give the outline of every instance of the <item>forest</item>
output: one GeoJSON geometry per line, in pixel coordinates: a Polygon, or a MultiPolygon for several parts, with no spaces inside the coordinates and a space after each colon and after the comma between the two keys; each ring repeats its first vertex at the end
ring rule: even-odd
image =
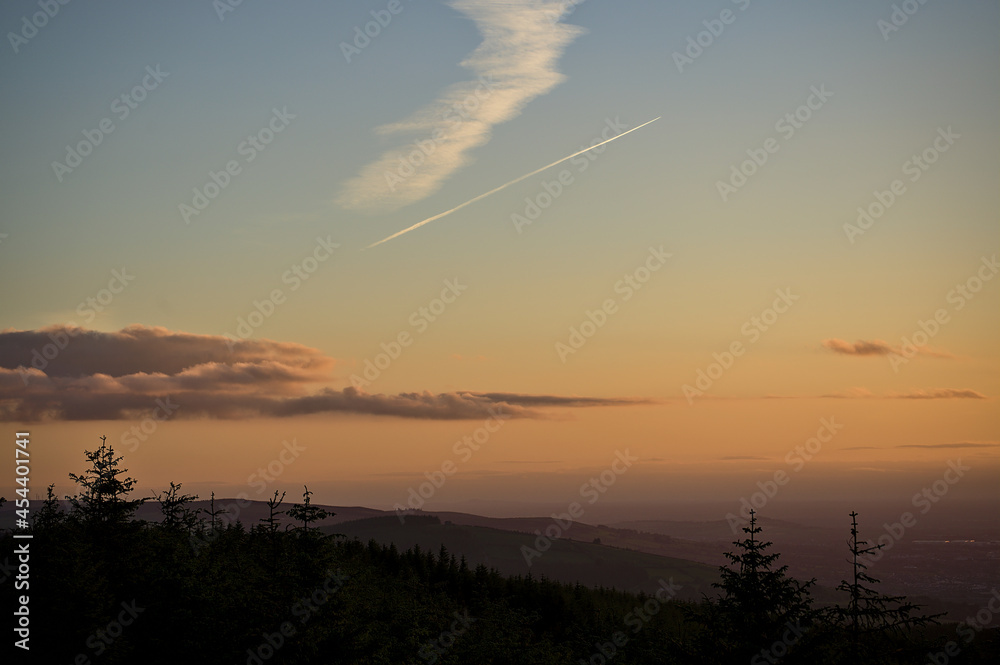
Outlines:
{"type": "MultiPolygon", "coordinates": [[[[928,615],[904,597],[882,594],[877,580],[866,572],[865,557],[877,548],[859,539],[856,513],[845,551],[845,579],[838,588],[843,602],[819,607],[810,594],[815,581],[791,579],[752,515],[743,537],[734,542],[713,593],[696,602],[675,599],[676,582],[662,578],[655,594],[565,584],[529,575],[508,577],[441,548],[434,551],[363,542],[320,530],[315,523],[332,515],[314,504],[306,487],[299,503],[291,504],[275,491],[267,518],[250,525],[224,519],[219,510],[196,510],[178,482],[151,498],[135,498],[136,482],[110,444],[85,453],[88,467],[70,477],[77,492],[61,501],[49,485],[45,501],[33,502],[30,529],[5,530],[2,537],[5,553],[27,542],[13,534],[30,533],[31,579],[16,583],[15,597],[30,601],[30,637],[17,652],[18,662],[76,665],[188,663],[225,664],[587,664],[882,663],[993,663],[1000,650],[1000,631],[946,621],[941,615],[928,615]],[[160,520],[137,520],[140,505],[158,502],[160,520]]],[[[7,571],[3,584],[15,585],[16,575],[7,571]]]]}

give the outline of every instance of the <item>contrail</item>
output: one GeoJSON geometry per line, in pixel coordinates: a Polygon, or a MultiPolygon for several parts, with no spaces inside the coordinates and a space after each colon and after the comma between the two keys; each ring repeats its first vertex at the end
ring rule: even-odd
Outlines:
{"type": "Polygon", "coordinates": [[[369,245],[364,249],[369,249],[393,239],[431,222],[438,220],[471,204],[483,199],[504,189],[561,163],[611,142],[654,122],[663,116],[658,116],[652,120],[595,145],[567,156],[508,182],[485,193],[477,196],[451,209],[433,216],[369,245]]]}

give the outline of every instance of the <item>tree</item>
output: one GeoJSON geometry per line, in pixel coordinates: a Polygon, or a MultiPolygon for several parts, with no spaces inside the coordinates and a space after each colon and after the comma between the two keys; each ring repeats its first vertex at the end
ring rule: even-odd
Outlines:
{"type": "Polygon", "coordinates": [[[274,496],[266,501],[269,508],[269,516],[260,520],[266,525],[265,530],[271,534],[277,533],[279,525],[278,515],[284,514],[284,511],[278,511],[277,509],[283,501],[286,492],[282,492],[280,498],[276,489],[274,496]]]}
{"type": "Polygon", "coordinates": [[[309,523],[321,520],[336,514],[311,505],[311,493],[304,484],[304,504],[295,504],[287,513],[289,517],[303,523],[303,529],[308,533],[310,528],[309,523]]]}
{"type": "Polygon", "coordinates": [[[163,519],[162,523],[164,527],[190,532],[198,528],[198,511],[188,508],[187,504],[198,499],[197,495],[180,494],[181,483],[175,483],[171,481],[169,489],[157,494],[153,498],[159,502],[163,519]]]}
{"type": "Polygon", "coordinates": [[[121,477],[129,470],[119,467],[123,456],[115,456],[113,447],[106,443],[106,436],[101,436],[102,445],[95,451],[85,451],[85,456],[92,466],[80,475],[70,473],[69,477],[81,487],[79,495],[65,497],[71,502],[73,516],[86,525],[99,524],[113,526],[127,524],[146,499],[127,499],[137,481],[130,477],[121,477]]]}
{"type": "Polygon", "coordinates": [[[40,510],[34,514],[33,527],[37,530],[49,529],[61,525],[65,520],[66,516],[54,494],[54,484],[50,484],[47,488],[47,495],[40,510]]]}
{"type": "Polygon", "coordinates": [[[733,542],[737,551],[724,553],[730,565],[720,567],[722,582],[712,583],[714,587],[722,590],[722,595],[709,612],[713,615],[710,626],[717,633],[712,637],[727,659],[744,662],[760,652],[780,658],[791,649],[819,614],[811,608],[812,600],[808,589],[815,584],[815,579],[802,583],[787,576],[787,566],[775,567],[780,554],[767,552],[773,543],[757,538],[762,529],[757,524],[755,511],[751,510],[749,526],[742,529],[748,537],[733,542]]]}
{"type": "Polygon", "coordinates": [[[837,621],[849,629],[853,658],[876,656],[878,651],[877,637],[883,635],[905,635],[910,629],[936,623],[941,614],[927,616],[923,615],[912,616],[921,607],[908,601],[905,596],[892,596],[879,593],[873,586],[880,581],[867,573],[868,567],[863,560],[884,547],[884,544],[872,545],[858,537],[857,512],[851,511],[851,536],[848,543],[852,558],[852,581],[842,581],[836,589],[849,593],[848,607],[835,606],[834,615],[837,621]]]}

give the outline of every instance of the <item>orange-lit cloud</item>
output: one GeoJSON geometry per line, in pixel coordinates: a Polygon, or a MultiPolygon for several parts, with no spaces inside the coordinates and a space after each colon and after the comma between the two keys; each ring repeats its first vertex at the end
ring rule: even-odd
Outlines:
{"type": "Polygon", "coordinates": [[[117,332],[88,331],[79,328],[53,327],[37,331],[0,331],[0,421],[71,420],[111,420],[141,417],[164,403],[174,406],[167,410],[183,418],[201,417],[220,418],[284,417],[324,413],[342,413],[442,420],[493,418],[544,418],[546,414],[536,409],[638,404],[645,400],[462,391],[447,393],[412,392],[393,395],[369,394],[353,388],[309,390],[317,383],[328,382],[335,361],[317,350],[300,345],[264,340],[232,340],[219,336],[199,335],[133,325],[117,332]]]}
{"type": "MultiPolygon", "coordinates": [[[[824,347],[838,354],[861,357],[868,356],[884,356],[892,354],[903,355],[901,348],[895,347],[880,339],[870,340],[859,340],[853,343],[837,338],[830,338],[821,341],[824,347]]],[[[932,349],[925,346],[916,347],[917,352],[922,355],[941,358],[954,358],[952,354],[946,351],[932,349]]]]}
{"type": "Polygon", "coordinates": [[[905,393],[887,395],[888,398],[901,399],[986,399],[986,396],[974,390],[968,389],[933,389],[929,390],[918,390],[905,393]]]}
{"type": "Polygon", "coordinates": [[[954,442],[952,443],[928,444],[904,444],[892,446],[859,446],[843,448],[845,451],[868,450],[907,449],[965,449],[988,448],[1000,448],[1000,442],[954,442]]]}

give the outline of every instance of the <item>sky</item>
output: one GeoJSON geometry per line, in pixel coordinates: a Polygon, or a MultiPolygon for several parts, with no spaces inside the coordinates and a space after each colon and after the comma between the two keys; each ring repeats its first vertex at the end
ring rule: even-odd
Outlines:
{"type": "Polygon", "coordinates": [[[197,493],[259,498],[308,483],[320,502],[390,508],[421,492],[425,509],[476,503],[487,513],[505,502],[570,503],[589,479],[603,477],[602,502],[739,501],[782,472],[789,475],[776,501],[870,497],[902,506],[958,463],[968,467],[950,496],[996,500],[1000,455],[1000,283],[997,266],[1000,157],[997,3],[981,0],[946,3],[570,1],[180,2],[45,3],[17,0],[0,7],[2,104],[0,182],[0,415],[8,440],[27,430],[33,443],[32,491],[73,492],[68,478],[106,435],[147,494],[178,480],[197,493]]]}

